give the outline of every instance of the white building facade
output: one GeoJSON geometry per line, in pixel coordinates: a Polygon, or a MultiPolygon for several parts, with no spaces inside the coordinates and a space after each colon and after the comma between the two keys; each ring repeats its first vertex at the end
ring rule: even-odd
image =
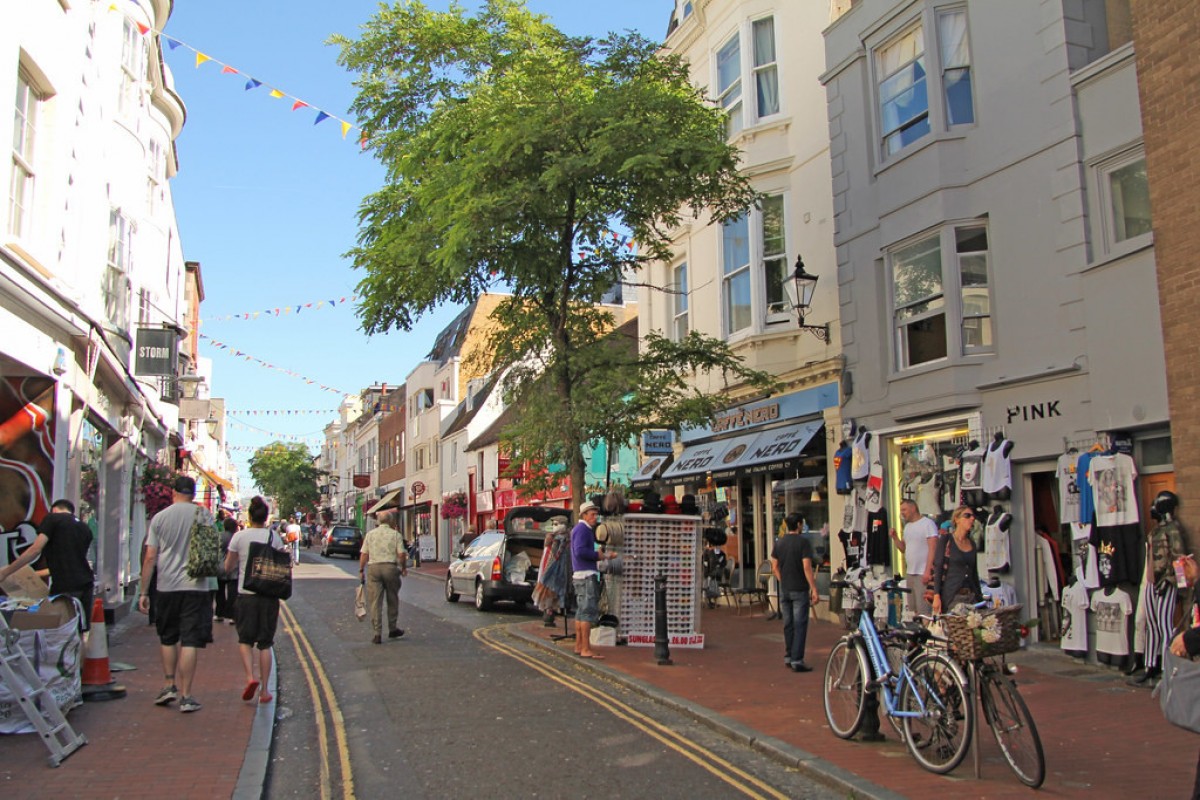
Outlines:
{"type": "Polygon", "coordinates": [[[138,553],[147,522],[135,481],[149,459],[171,463],[167,453],[180,416],[170,400],[174,380],[135,376],[135,342],[140,328],[169,333],[148,355],[174,365],[184,312],[184,262],[168,183],[176,170],[175,144],[186,115],[151,30],[165,26],[172,5],[166,0],[130,0],[111,12],[105,4],[29,0],[0,8],[0,90],[15,132],[5,166],[5,188],[0,207],[0,424],[22,429],[0,447],[5,503],[0,512],[0,559],[12,559],[16,546],[31,537],[25,525],[37,522],[53,498],[68,497],[94,531],[97,595],[110,609],[121,606],[139,575],[138,553]]]}

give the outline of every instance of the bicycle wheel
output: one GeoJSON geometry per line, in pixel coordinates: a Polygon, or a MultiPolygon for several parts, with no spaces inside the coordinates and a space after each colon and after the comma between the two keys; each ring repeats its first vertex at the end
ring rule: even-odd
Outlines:
{"type": "Polygon", "coordinates": [[[902,680],[898,702],[899,709],[904,712],[917,712],[917,716],[903,717],[904,741],[915,760],[924,768],[938,774],[948,773],[961,763],[970,746],[974,710],[966,689],[966,680],[960,668],[951,659],[939,653],[919,655],[909,666],[909,680],[902,680]]]}
{"type": "Polygon", "coordinates": [[[865,657],[860,648],[847,639],[842,639],[834,647],[830,654],[825,671],[824,686],[824,703],[827,720],[833,733],[840,738],[849,739],[857,733],[863,722],[865,711],[865,696],[864,689],[868,673],[865,657]]]}
{"type": "Polygon", "coordinates": [[[979,688],[984,715],[1008,764],[1025,785],[1036,788],[1043,783],[1045,775],[1045,764],[1043,750],[1035,724],[1025,703],[1013,681],[992,667],[985,666],[980,669],[979,688]]]}

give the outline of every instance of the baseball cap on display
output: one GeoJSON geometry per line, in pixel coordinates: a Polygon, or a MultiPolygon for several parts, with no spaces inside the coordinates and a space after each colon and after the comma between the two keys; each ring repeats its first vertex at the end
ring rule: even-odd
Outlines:
{"type": "Polygon", "coordinates": [[[175,479],[173,486],[175,492],[183,495],[194,496],[196,488],[195,480],[189,476],[181,475],[175,479]]]}

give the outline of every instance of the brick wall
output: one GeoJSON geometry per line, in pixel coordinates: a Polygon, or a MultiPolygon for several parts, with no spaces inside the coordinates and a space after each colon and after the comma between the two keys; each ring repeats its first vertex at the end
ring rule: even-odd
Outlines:
{"type": "Polygon", "coordinates": [[[1200,60],[1195,47],[1200,34],[1200,3],[1195,0],[1130,0],[1150,189],[1165,352],[1177,491],[1181,499],[1181,518],[1188,527],[1194,551],[1200,543],[1200,338],[1200,268],[1200,112],[1200,60]]]}

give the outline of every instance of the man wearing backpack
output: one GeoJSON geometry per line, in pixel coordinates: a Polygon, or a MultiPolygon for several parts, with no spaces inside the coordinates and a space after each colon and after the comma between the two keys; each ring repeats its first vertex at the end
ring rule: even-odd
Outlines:
{"type": "Polygon", "coordinates": [[[157,588],[155,597],[156,627],[160,640],[165,685],[154,701],[156,705],[165,706],[178,699],[181,713],[200,711],[201,705],[191,694],[198,653],[211,640],[213,607],[207,578],[190,578],[187,571],[192,528],[195,523],[212,527],[212,517],[206,509],[193,503],[195,480],[187,476],[179,476],[174,483],[172,504],[154,516],[149,527],[143,564],[139,610],[146,614],[150,606],[149,588],[151,575],[157,570],[157,588]]]}

